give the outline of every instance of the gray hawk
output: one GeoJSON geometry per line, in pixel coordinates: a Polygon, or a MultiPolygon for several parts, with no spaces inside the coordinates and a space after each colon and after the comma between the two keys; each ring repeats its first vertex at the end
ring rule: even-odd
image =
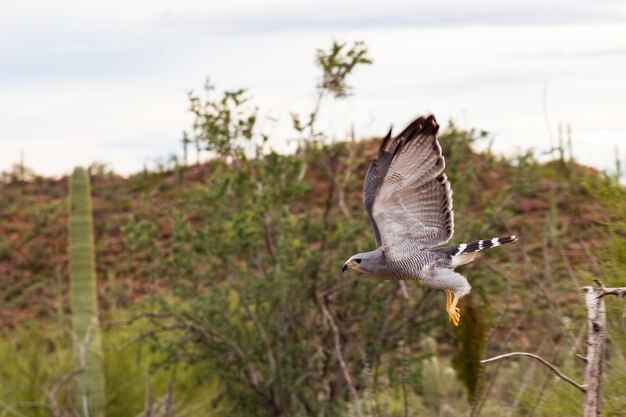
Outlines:
{"type": "Polygon", "coordinates": [[[418,118],[393,139],[390,131],[384,139],[376,157],[371,163],[364,180],[363,191],[364,206],[369,217],[376,244],[376,250],[354,255],[343,264],[343,271],[355,270],[386,280],[418,280],[432,288],[446,290],[446,310],[453,325],[458,327],[460,316],[459,299],[470,292],[471,286],[464,276],[454,271],[456,267],[472,262],[482,250],[517,241],[516,235],[482,240],[450,246],[442,246],[450,240],[454,231],[454,217],[451,185],[445,173],[445,159],[440,145],[436,138],[439,127],[433,115],[418,118]]]}

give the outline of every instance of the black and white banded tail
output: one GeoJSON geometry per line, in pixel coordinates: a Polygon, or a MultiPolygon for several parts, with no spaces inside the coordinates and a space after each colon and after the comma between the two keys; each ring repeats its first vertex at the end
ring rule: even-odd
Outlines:
{"type": "Polygon", "coordinates": [[[508,243],[516,242],[519,239],[514,235],[509,236],[476,241],[468,243],[464,243],[454,246],[446,247],[442,249],[450,256],[450,265],[452,268],[469,263],[476,259],[479,254],[477,253],[485,249],[496,247],[508,243]]]}
{"type": "Polygon", "coordinates": [[[505,237],[495,238],[484,240],[480,240],[468,243],[463,243],[451,248],[455,251],[451,254],[454,256],[460,255],[466,253],[477,252],[481,251],[485,249],[496,247],[508,243],[517,242],[518,239],[516,235],[513,235],[505,237]]]}

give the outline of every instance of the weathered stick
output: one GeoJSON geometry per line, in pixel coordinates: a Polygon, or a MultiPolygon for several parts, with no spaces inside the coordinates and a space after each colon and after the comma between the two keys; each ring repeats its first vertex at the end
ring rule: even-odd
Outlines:
{"type": "Polygon", "coordinates": [[[600,416],[601,412],[601,383],[603,372],[606,332],[606,318],[605,305],[603,295],[606,294],[604,288],[595,289],[590,286],[582,288],[585,299],[587,310],[588,332],[585,377],[585,383],[587,387],[584,404],[584,417],[591,417],[600,416]]]}
{"type": "MultiPolygon", "coordinates": [[[[615,295],[619,298],[623,298],[626,294],[626,287],[622,287],[618,288],[601,288],[597,290],[598,296],[599,297],[603,297],[607,295],[615,295]]],[[[587,288],[589,287],[584,287],[587,288]]]]}
{"type": "Polygon", "coordinates": [[[356,414],[359,417],[363,417],[360,404],[358,399],[358,395],[353,383],[350,373],[342,354],[341,344],[338,329],[333,318],[324,303],[321,304],[323,314],[331,328],[334,336],[336,356],[344,375],[344,378],[348,386],[350,395],[353,402],[356,414]]]}
{"type": "Polygon", "coordinates": [[[511,352],[480,361],[482,364],[487,363],[499,360],[510,357],[519,356],[524,356],[533,358],[537,360],[543,364],[551,370],[558,376],[565,381],[577,388],[582,392],[585,392],[586,390],[585,386],[579,384],[572,379],[567,376],[554,365],[541,357],[537,355],[531,353],[525,352],[511,352]]]}

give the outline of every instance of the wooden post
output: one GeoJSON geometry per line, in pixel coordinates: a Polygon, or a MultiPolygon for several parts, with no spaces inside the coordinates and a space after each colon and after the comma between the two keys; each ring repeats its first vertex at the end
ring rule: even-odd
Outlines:
{"type": "Polygon", "coordinates": [[[583,287],[583,291],[588,314],[588,331],[585,379],[586,393],[585,391],[584,414],[585,417],[596,417],[601,415],[601,385],[603,373],[603,366],[605,351],[606,327],[606,314],[605,305],[602,288],[596,289],[590,286],[583,287]]]}

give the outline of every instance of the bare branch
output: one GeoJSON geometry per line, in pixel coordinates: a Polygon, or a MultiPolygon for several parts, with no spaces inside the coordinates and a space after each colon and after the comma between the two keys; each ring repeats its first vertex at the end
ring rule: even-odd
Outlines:
{"type": "Polygon", "coordinates": [[[354,166],[354,160],[356,153],[354,125],[352,124],[350,134],[351,138],[351,142],[347,145],[348,150],[348,154],[346,164],[346,169],[342,180],[338,188],[338,205],[345,217],[350,217],[350,212],[347,207],[345,201],[345,191],[349,184],[354,166]]]}
{"type": "Polygon", "coordinates": [[[581,285],[580,284],[575,274],[571,264],[562,244],[560,240],[556,238],[556,242],[558,250],[563,260],[569,276],[571,280],[575,287],[579,287],[581,285]]]}
{"type": "Polygon", "coordinates": [[[268,375],[266,381],[267,387],[271,386],[275,378],[276,372],[276,362],[271,343],[263,327],[253,311],[250,307],[247,301],[246,295],[241,291],[237,285],[233,284],[232,287],[237,293],[244,308],[248,315],[251,319],[261,338],[266,348],[269,365],[268,375]]]}
{"type": "Polygon", "coordinates": [[[121,352],[138,342],[147,339],[154,337],[159,334],[167,332],[171,332],[188,328],[189,326],[185,324],[174,324],[172,325],[162,326],[156,330],[144,332],[143,331],[139,334],[126,340],[122,345],[112,346],[105,348],[105,350],[113,350],[117,352],[121,352]]]}
{"type": "Polygon", "coordinates": [[[321,305],[323,314],[331,328],[334,336],[335,348],[337,359],[343,372],[345,380],[348,386],[350,394],[354,403],[356,413],[358,417],[362,417],[362,412],[359,404],[357,392],[352,381],[352,379],[342,354],[341,343],[337,327],[333,318],[326,306],[322,303],[321,305]]]}
{"type": "Polygon", "coordinates": [[[582,392],[586,392],[586,386],[579,384],[564,374],[554,365],[537,355],[531,353],[523,352],[512,352],[510,353],[504,354],[480,361],[482,364],[487,363],[511,357],[518,356],[524,356],[533,358],[537,360],[542,363],[554,372],[558,376],[562,379],[578,389],[582,392]]]}
{"type": "Polygon", "coordinates": [[[10,404],[5,407],[1,416],[4,417],[10,413],[17,414],[24,417],[24,414],[16,410],[19,408],[42,408],[50,410],[49,406],[45,404],[37,402],[18,402],[16,403],[10,404]]]}
{"type": "Polygon", "coordinates": [[[353,285],[357,278],[353,277],[351,278],[345,278],[347,279],[341,281],[336,285],[335,286],[321,292],[321,296],[322,298],[326,298],[335,292],[339,291],[345,287],[353,285]]]}
{"type": "Polygon", "coordinates": [[[240,364],[248,369],[248,381],[240,378],[241,382],[249,384],[254,389],[257,394],[268,401],[267,393],[263,392],[259,384],[259,380],[258,373],[254,364],[245,354],[242,348],[223,334],[216,331],[199,323],[197,319],[185,313],[178,313],[174,316],[192,330],[196,332],[200,335],[207,341],[211,343],[215,342],[227,344],[235,355],[240,364]]]}
{"type": "Polygon", "coordinates": [[[626,294],[626,287],[619,287],[617,288],[602,288],[597,291],[599,293],[597,297],[603,297],[606,295],[614,295],[618,297],[619,298],[623,298],[626,294]]]}
{"type": "Polygon", "coordinates": [[[60,378],[50,389],[44,387],[45,394],[50,404],[50,409],[54,417],[58,417],[62,416],[62,412],[57,399],[58,393],[63,386],[70,381],[77,375],[85,371],[82,366],[67,373],[60,378]]]}
{"type": "Polygon", "coordinates": [[[169,312],[164,312],[155,311],[151,312],[147,312],[138,314],[131,317],[127,319],[121,320],[117,320],[103,321],[102,323],[103,327],[107,328],[111,326],[124,325],[130,325],[139,320],[145,318],[152,319],[156,319],[172,317],[174,315],[169,312]]]}

